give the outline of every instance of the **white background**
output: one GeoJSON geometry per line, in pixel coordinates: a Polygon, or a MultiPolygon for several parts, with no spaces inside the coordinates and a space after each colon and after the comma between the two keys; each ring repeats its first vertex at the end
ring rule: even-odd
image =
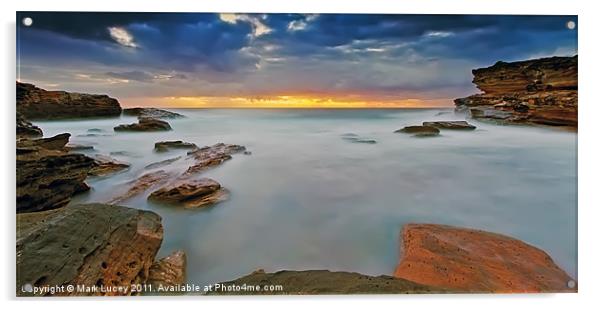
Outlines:
{"type": "Polygon", "coordinates": [[[151,308],[224,306],[228,305],[244,307],[279,308],[283,306],[294,308],[348,306],[352,308],[386,308],[390,306],[413,308],[444,308],[450,307],[475,308],[545,308],[600,307],[601,301],[602,276],[600,271],[602,242],[598,238],[602,233],[599,228],[602,215],[599,191],[602,154],[600,150],[602,106],[601,75],[602,75],[600,41],[602,29],[600,5],[593,1],[569,0],[410,0],[348,0],[246,1],[242,0],[196,1],[177,0],[157,1],[138,1],[106,0],[92,2],[56,0],[47,1],[3,0],[1,6],[3,44],[0,49],[3,72],[2,80],[0,125],[2,129],[1,167],[2,177],[0,187],[2,200],[2,239],[0,283],[0,293],[6,306],[24,308],[56,307],[65,308],[103,308],[107,306],[143,306],[151,308]],[[578,14],[579,56],[579,129],[578,137],[579,207],[579,294],[533,295],[406,295],[369,296],[209,297],[176,297],[46,299],[40,300],[16,299],[14,295],[15,269],[15,107],[15,14],[16,10],[63,11],[153,11],[224,12],[256,12],[260,13],[279,12],[316,13],[337,12],[346,13],[414,13],[463,14],[578,14]]]}

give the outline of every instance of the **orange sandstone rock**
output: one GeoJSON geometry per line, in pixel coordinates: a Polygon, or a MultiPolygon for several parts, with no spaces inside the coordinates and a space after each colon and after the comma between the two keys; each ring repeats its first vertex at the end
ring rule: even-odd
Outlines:
{"type": "Polygon", "coordinates": [[[407,224],[402,231],[403,245],[401,251],[401,260],[393,276],[421,284],[468,292],[522,293],[539,292],[576,292],[576,285],[571,277],[556,265],[550,256],[543,251],[522,241],[498,234],[465,228],[431,224],[407,224]],[[571,280],[575,285],[569,289],[571,280]]]}

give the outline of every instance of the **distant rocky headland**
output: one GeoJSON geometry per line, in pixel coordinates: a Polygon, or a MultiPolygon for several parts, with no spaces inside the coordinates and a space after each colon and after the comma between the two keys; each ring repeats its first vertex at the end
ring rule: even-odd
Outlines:
{"type": "MultiPolygon", "coordinates": [[[[101,204],[72,204],[71,199],[76,195],[91,189],[86,180],[90,177],[111,177],[114,173],[129,168],[129,164],[104,156],[91,156],[74,152],[80,145],[69,145],[70,133],[48,137],[30,120],[95,117],[138,116],[138,123],[117,125],[113,130],[118,134],[142,134],[146,131],[172,130],[166,119],[183,117],[177,113],[153,108],[122,109],[118,101],[108,96],[45,90],[30,84],[17,82],[16,160],[17,170],[16,206],[17,218],[17,295],[32,295],[22,288],[28,284],[39,286],[67,285],[112,286],[146,283],[174,286],[185,284],[186,253],[178,250],[165,257],[157,257],[163,238],[162,218],[154,212],[125,207],[131,197],[145,195],[149,201],[190,209],[209,207],[228,199],[227,183],[223,185],[212,179],[196,177],[210,169],[218,167],[239,154],[252,154],[243,145],[219,143],[204,146],[184,141],[149,141],[148,151],[163,152],[186,150],[185,154],[150,164],[125,187],[115,188],[115,194],[101,204]],[[184,157],[191,163],[183,173],[176,174],[160,169],[184,157]]],[[[577,283],[553,262],[551,257],[538,248],[507,236],[471,229],[432,224],[409,224],[402,227],[400,260],[396,270],[389,275],[371,276],[350,272],[337,272],[325,270],[284,270],[271,273],[260,270],[223,284],[280,284],[286,289],[278,291],[264,291],[264,294],[432,293],[503,292],[572,292],[577,290],[577,283]]],[[[471,118],[508,123],[577,127],[577,56],[548,58],[511,63],[500,62],[488,68],[474,70],[474,82],[484,93],[455,100],[457,112],[467,112],[471,118]]],[[[426,121],[421,125],[409,126],[395,131],[423,137],[439,136],[440,130],[476,130],[475,126],[465,121],[426,121]]],[[[131,289],[118,291],[93,290],[64,292],[57,295],[131,295],[140,293],[131,289]]],[[[377,141],[346,134],[345,139],[355,142],[373,144],[377,141]]],[[[246,294],[239,292],[218,292],[214,294],[246,294]]],[[[98,129],[90,128],[90,134],[97,134],[98,129]]]]}
{"type": "Polygon", "coordinates": [[[576,129],[578,122],[577,116],[578,112],[578,56],[572,57],[554,57],[508,63],[504,62],[498,62],[491,67],[476,69],[472,71],[474,77],[473,82],[483,93],[454,100],[457,112],[466,112],[472,118],[482,120],[490,120],[504,124],[529,124],[567,127],[576,129]]]}

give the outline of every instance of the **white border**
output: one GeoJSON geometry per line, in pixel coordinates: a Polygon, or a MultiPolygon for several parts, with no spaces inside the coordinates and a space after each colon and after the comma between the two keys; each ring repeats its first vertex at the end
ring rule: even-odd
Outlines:
{"type": "Polygon", "coordinates": [[[597,177],[601,171],[600,129],[597,125],[602,114],[602,97],[598,90],[602,72],[600,61],[601,53],[599,36],[602,29],[599,6],[595,1],[575,0],[568,1],[470,0],[368,0],[356,1],[352,0],[254,1],[236,1],[232,0],[204,1],[169,0],[152,3],[141,1],[104,0],[85,3],[65,0],[41,1],[21,1],[4,1],[1,13],[3,30],[2,67],[5,72],[2,77],[2,147],[2,181],[0,189],[5,202],[3,208],[2,266],[0,291],[4,301],[19,302],[10,304],[22,308],[52,307],[69,308],[98,308],[115,305],[135,306],[140,305],[152,308],[163,308],[167,306],[187,307],[232,305],[256,307],[277,307],[338,306],[343,305],[355,308],[402,306],[409,308],[446,308],[450,306],[468,308],[511,308],[515,306],[541,308],[556,308],[585,307],[589,304],[600,303],[596,293],[602,279],[599,265],[602,260],[600,241],[596,237],[601,234],[599,229],[602,204],[597,190],[600,183],[597,177]],[[579,98],[580,102],[579,127],[579,294],[533,295],[442,295],[379,296],[259,297],[193,297],[110,298],[108,303],[100,302],[95,298],[56,300],[14,300],[15,271],[14,267],[15,219],[14,209],[15,183],[14,125],[15,117],[14,97],[15,65],[15,10],[109,11],[254,12],[307,12],[377,13],[492,14],[545,14],[578,15],[579,47],[579,98]],[[144,302],[135,305],[133,301],[144,302]]]}

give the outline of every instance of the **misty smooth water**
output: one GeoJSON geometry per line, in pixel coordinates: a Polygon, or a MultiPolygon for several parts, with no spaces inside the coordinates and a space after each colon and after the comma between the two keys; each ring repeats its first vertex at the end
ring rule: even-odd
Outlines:
{"type": "MultiPolygon", "coordinates": [[[[440,137],[420,138],[392,132],[404,126],[420,124],[424,121],[461,119],[448,110],[427,109],[347,110],[292,110],[180,109],[186,118],[168,120],[174,131],[164,132],[116,133],[111,129],[118,124],[136,122],[135,117],[84,120],[36,122],[48,137],[65,131],[72,134],[71,143],[92,144],[96,150],[83,152],[90,155],[104,154],[132,164],[129,170],[112,176],[87,179],[93,190],[75,198],[73,202],[104,202],[125,189],[128,182],[149,171],[143,168],[148,164],[186,154],[186,149],[157,153],[153,151],[154,143],[163,140],[184,140],[202,146],[220,142],[244,145],[253,155],[235,154],[232,160],[199,176],[213,178],[231,191],[230,200],[206,209],[191,209],[147,203],[146,198],[150,191],[121,204],[154,211],[162,216],[165,234],[159,257],[178,249],[184,249],[188,258],[188,283],[207,284],[238,278],[260,268],[267,271],[317,269],[352,271],[371,275],[392,274],[399,260],[400,228],[408,222],[435,223],[482,229],[512,236],[543,249],[568,273],[576,278],[577,258],[577,133],[536,127],[502,126],[472,121],[478,128],[474,131],[443,131],[440,137]],[[348,133],[375,140],[376,144],[354,143],[343,138],[348,133]],[[86,136],[91,128],[103,129],[99,136],[86,136]]],[[[182,171],[192,162],[182,159],[161,169],[182,171]]]]}

